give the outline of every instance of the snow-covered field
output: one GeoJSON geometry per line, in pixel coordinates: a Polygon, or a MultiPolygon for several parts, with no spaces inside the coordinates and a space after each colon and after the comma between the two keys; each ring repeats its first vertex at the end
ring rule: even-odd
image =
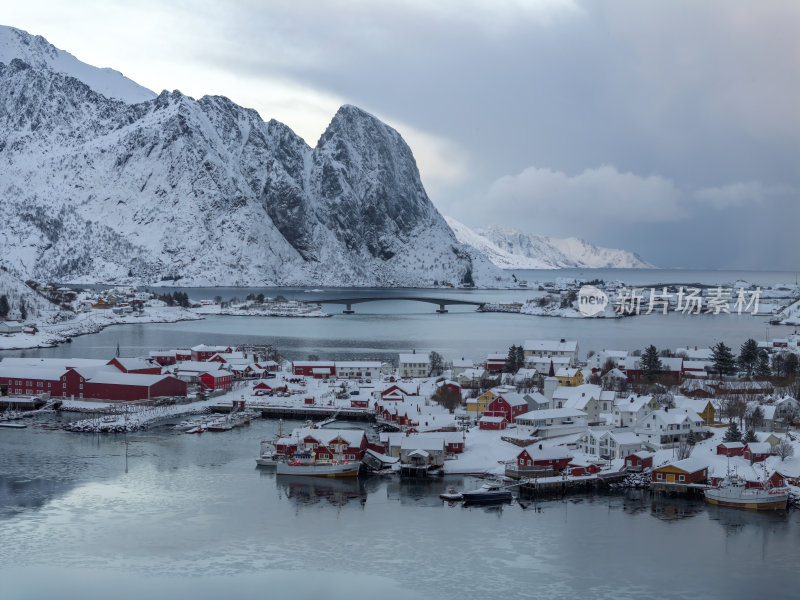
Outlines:
{"type": "Polygon", "coordinates": [[[55,346],[70,338],[82,335],[96,333],[111,325],[151,323],[167,323],[190,320],[199,320],[203,317],[185,308],[164,306],[162,307],[145,307],[141,313],[117,314],[108,309],[93,309],[87,312],[78,313],[72,319],[56,323],[38,325],[39,331],[34,334],[19,333],[8,335],[0,335],[0,349],[5,350],[55,346]]]}

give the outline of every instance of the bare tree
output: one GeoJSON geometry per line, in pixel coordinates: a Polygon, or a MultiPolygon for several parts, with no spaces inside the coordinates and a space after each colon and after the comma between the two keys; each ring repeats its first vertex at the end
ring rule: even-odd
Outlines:
{"type": "Polygon", "coordinates": [[[693,449],[687,438],[682,438],[675,450],[677,460],[682,460],[690,457],[693,449]]]}
{"type": "Polygon", "coordinates": [[[429,363],[430,365],[429,376],[436,376],[441,375],[444,369],[444,360],[441,354],[435,351],[431,351],[429,354],[429,363]]]}
{"type": "Polygon", "coordinates": [[[785,458],[792,457],[794,454],[794,448],[790,440],[785,437],[773,447],[774,453],[781,458],[781,462],[785,460],[785,458]]]}
{"type": "Polygon", "coordinates": [[[462,398],[460,392],[446,385],[440,385],[431,397],[431,399],[450,411],[451,413],[462,404],[462,398]]]}

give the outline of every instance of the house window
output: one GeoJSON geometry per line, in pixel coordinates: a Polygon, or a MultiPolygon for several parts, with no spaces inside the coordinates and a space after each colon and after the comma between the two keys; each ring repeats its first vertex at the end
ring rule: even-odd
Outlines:
{"type": "Polygon", "coordinates": [[[685,480],[685,476],[681,474],[680,476],[679,474],[679,481],[682,482],[685,480]]]}
{"type": "Polygon", "coordinates": [[[663,478],[663,474],[659,472],[657,475],[657,480],[662,480],[663,478]]]}

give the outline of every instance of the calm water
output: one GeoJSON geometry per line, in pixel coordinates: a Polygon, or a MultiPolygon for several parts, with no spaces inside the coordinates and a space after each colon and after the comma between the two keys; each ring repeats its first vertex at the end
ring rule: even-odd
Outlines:
{"type": "MultiPolygon", "coordinates": [[[[162,427],[129,436],[129,470],[126,474],[124,437],[72,434],[33,427],[18,431],[0,429],[0,599],[5,600],[52,598],[295,598],[465,599],[478,598],[755,598],[795,598],[800,579],[797,560],[800,513],[756,514],[707,507],[695,501],[653,501],[645,491],[491,508],[467,508],[442,504],[437,495],[445,486],[476,487],[475,479],[457,477],[423,483],[376,478],[356,482],[284,481],[253,467],[259,440],[273,437],[277,423],[260,420],[249,427],[224,434],[184,435],[162,427]]],[[[449,357],[479,358],[532,337],[578,339],[582,349],[661,347],[710,344],[720,339],[735,346],[748,337],[766,337],[766,317],[654,316],[621,320],[579,320],[476,313],[466,306],[438,316],[428,304],[387,301],[357,306],[358,314],[321,319],[213,317],[193,322],[112,327],[56,348],[2,353],[12,355],[110,357],[119,342],[123,355],[201,343],[269,342],[293,359],[313,353],[326,357],[392,357],[411,348],[437,349],[449,357]]],[[[249,292],[305,298],[426,295],[495,301],[525,300],[535,291],[351,290],[252,290],[190,289],[193,298],[244,296],[249,292]]],[[[568,276],[625,280],[632,284],[732,282],[741,278],[763,284],[794,282],[794,274],[748,274],[738,273],[641,271],[590,273],[541,272],[544,278],[568,276]]],[[[792,328],[769,327],[769,336],[783,335],[792,328]]],[[[518,274],[535,281],[536,273],[518,274]]]]}
{"type": "Polygon", "coordinates": [[[443,504],[436,495],[447,485],[475,487],[475,480],[457,477],[417,484],[393,479],[373,478],[358,482],[282,481],[253,467],[258,441],[274,434],[276,423],[260,420],[247,428],[218,435],[189,436],[162,428],[129,436],[129,471],[126,475],[123,437],[69,434],[33,428],[19,431],[0,430],[0,579],[3,598],[140,598],[144,597],[237,598],[455,598],[748,598],[752,597],[793,598],[800,580],[796,557],[800,513],[760,514],[709,508],[698,502],[653,501],[646,492],[576,498],[494,508],[467,508],[443,504]]]}
{"type": "MultiPolygon", "coordinates": [[[[342,315],[342,305],[324,305],[333,317],[324,319],[209,317],[202,321],[162,324],[114,326],[94,335],[75,338],[72,344],[53,349],[0,352],[0,356],[14,355],[107,357],[115,352],[118,343],[124,355],[137,355],[153,350],[200,344],[272,343],[289,359],[304,359],[310,354],[339,359],[369,357],[389,359],[411,349],[437,350],[447,358],[469,357],[480,361],[490,352],[505,352],[509,346],[533,338],[577,339],[583,355],[590,349],[640,349],[654,343],[660,349],[691,345],[707,346],[722,340],[736,348],[748,338],[778,337],[794,331],[794,327],[767,326],[768,316],[732,315],[652,315],[626,319],[569,319],[494,313],[476,313],[472,306],[448,306],[449,314],[435,314],[437,306],[427,303],[387,300],[355,305],[356,315],[342,315]]],[[[540,294],[536,289],[496,290],[388,289],[224,288],[186,288],[192,299],[245,297],[250,293],[309,300],[363,297],[393,298],[418,296],[490,302],[522,301],[540,294]]],[[[674,283],[729,284],[741,279],[761,285],[795,284],[795,272],[644,270],[627,269],[597,270],[568,269],[556,271],[519,271],[518,276],[529,281],[554,281],[557,277],[616,280],[639,286],[674,283]]]]}

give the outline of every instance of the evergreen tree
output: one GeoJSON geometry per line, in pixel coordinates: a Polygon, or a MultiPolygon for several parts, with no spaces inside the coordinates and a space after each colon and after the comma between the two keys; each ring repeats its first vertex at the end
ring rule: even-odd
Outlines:
{"type": "Polygon", "coordinates": [[[742,440],[742,442],[746,444],[759,442],[756,436],[754,428],[748,428],[742,440]]]}
{"type": "Polygon", "coordinates": [[[0,296],[0,318],[6,318],[10,310],[10,306],[6,295],[4,294],[0,296]]]}
{"type": "Polygon", "coordinates": [[[740,442],[742,439],[742,435],[740,431],[736,422],[732,421],[729,426],[724,436],[723,441],[726,442],[740,442]]]}
{"type": "Polygon", "coordinates": [[[771,377],[772,371],[770,365],[769,357],[768,353],[763,349],[759,354],[759,358],[758,363],[756,369],[756,374],[758,378],[765,379],[771,377]]]}
{"type": "Polygon", "coordinates": [[[758,344],[754,339],[750,338],[743,343],[740,348],[740,353],[738,359],[738,363],[741,368],[746,371],[748,377],[751,377],[759,361],[758,344]]]}
{"type": "Polygon", "coordinates": [[[696,443],[696,438],[694,430],[691,430],[688,435],[686,440],[689,445],[694,446],[696,443]]]}
{"type": "Polygon", "coordinates": [[[800,360],[796,354],[789,352],[785,358],[784,366],[785,376],[790,377],[796,375],[800,370],[800,360]]]}
{"type": "Polygon", "coordinates": [[[515,349],[515,354],[517,370],[522,369],[525,365],[524,347],[522,345],[518,345],[515,349]]]}
{"type": "Polygon", "coordinates": [[[662,364],[659,357],[658,351],[654,345],[650,345],[645,350],[640,361],[642,371],[649,381],[654,381],[663,368],[662,364]]]}
{"type": "Polygon", "coordinates": [[[713,359],[714,366],[721,376],[734,374],[736,370],[735,360],[730,348],[721,341],[712,347],[713,359]]]}
{"type": "Polygon", "coordinates": [[[507,357],[505,361],[504,370],[507,373],[514,373],[517,371],[516,360],[516,347],[513,345],[509,347],[509,348],[507,357]]]}
{"type": "Polygon", "coordinates": [[[19,308],[20,316],[22,321],[26,320],[28,315],[27,308],[25,304],[24,299],[20,299],[19,308]]]}

